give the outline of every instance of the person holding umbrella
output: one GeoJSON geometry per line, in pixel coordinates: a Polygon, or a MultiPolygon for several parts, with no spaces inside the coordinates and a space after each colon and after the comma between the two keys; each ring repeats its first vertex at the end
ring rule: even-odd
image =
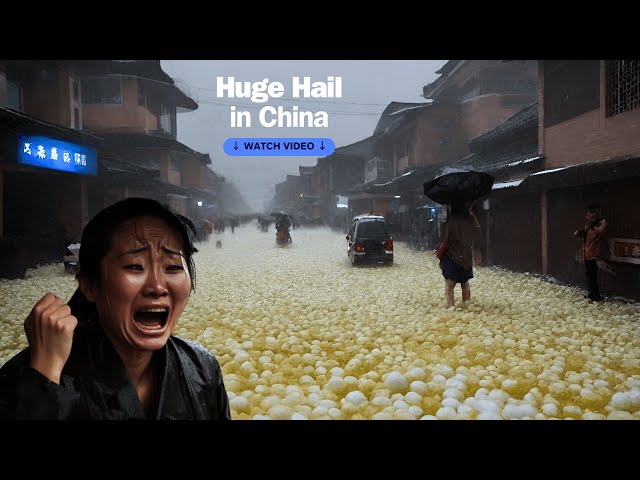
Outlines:
{"type": "Polygon", "coordinates": [[[470,300],[470,290],[469,279],[473,278],[473,263],[472,242],[482,238],[480,225],[471,208],[463,202],[454,202],[448,206],[448,217],[443,226],[443,233],[439,250],[440,266],[445,282],[445,294],[448,308],[455,305],[454,291],[456,284],[460,284],[462,292],[462,302],[470,300]]]}
{"type": "Polygon", "coordinates": [[[470,288],[468,280],[473,277],[473,258],[472,241],[482,239],[481,229],[478,221],[469,205],[481,197],[491,192],[494,180],[493,176],[486,173],[464,168],[444,167],[434,179],[424,182],[424,194],[435,202],[448,205],[448,217],[444,224],[441,242],[435,254],[440,260],[440,265],[445,281],[445,293],[448,307],[455,306],[454,293],[455,285],[460,283],[462,291],[462,301],[470,300],[470,288]]]}

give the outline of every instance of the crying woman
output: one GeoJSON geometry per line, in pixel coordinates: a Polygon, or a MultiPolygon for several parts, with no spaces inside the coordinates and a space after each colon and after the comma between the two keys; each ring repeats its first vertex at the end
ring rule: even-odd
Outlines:
{"type": "Polygon", "coordinates": [[[89,222],[83,231],[79,255],[78,288],[68,303],[48,292],[37,302],[23,324],[29,346],[0,368],[0,418],[29,419],[230,419],[229,403],[219,364],[213,355],[200,344],[173,336],[173,331],[195,287],[195,266],[192,255],[197,251],[192,242],[193,224],[185,217],[173,213],[154,199],[129,198],[104,209],[89,222]]]}

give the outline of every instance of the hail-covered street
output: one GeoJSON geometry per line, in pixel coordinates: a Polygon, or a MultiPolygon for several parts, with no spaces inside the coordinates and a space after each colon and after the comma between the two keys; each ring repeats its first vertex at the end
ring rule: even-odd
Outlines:
{"type": "MultiPolygon", "coordinates": [[[[345,234],[322,228],[292,230],[293,245],[276,247],[274,232],[264,233],[254,223],[211,236],[207,243],[198,244],[196,288],[174,334],[202,342],[220,361],[234,419],[547,419],[640,419],[640,305],[613,301],[589,305],[580,290],[551,283],[530,275],[475,266],[470,302],[462,305],[456,288],[457,308],[446,308],[443,278],[432,252],[417,252],[396,241],[394,265],[353,267],[347,258],[345,234]]],[[[76,286],[75,278],[58,263],[30,271],[24,280],[0,280],[0,366],[27,345],[22,323],[33,306],[48,291],[69,299],[76,286]]]]}

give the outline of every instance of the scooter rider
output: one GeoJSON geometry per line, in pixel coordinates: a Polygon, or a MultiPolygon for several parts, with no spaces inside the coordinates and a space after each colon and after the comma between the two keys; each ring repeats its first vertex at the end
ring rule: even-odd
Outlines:
{"type": "Polygon", "coordinates": [[[291,221],[288,215],[284,214],[277,218],[275,227],[277,232],[281,231],[285,232],[287,242],[292,242],[290,234],[291,221]]]}

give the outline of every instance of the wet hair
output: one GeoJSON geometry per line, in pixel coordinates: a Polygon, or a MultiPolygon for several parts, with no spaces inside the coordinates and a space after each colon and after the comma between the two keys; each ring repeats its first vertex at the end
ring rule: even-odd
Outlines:
{"type": "Polygon", "coordinates": [[[596,212],[600,211],[600,205],[597,203],[591,203],[593,204],[586,205],[584,209],[586,211],[592,211],[596,212]]]}
{"type": "Polygon", "coordinates": [[[451,214],[468,214],[469,206],[467,203],[463,202],[452,202],[450,206],[451,210],[451,214]]]}
{"type": "MultiPolygon", "coordinates": [[[[196,238],[196,230],[194,225],[187,217],[171,212],[168,207],[153,199],[132,197],[118,202],[107,207],[94,216],[83,229],[79,254],[79,275],[83,276],[90,282],[97,284],[100,277],[100,263],[110,249],[112,237],[119,226],[132,219],[147,216],[164,220],[177,233],[182,245],[182,251],[191,281],[191,290],[195,292],[195,264],[192,256],[197,250],[193,243],[196,238]]],[[[78,288],[69,303],[74,315],[87,312],[87,303],[94,304],[88,301],[78,288]]]]}

